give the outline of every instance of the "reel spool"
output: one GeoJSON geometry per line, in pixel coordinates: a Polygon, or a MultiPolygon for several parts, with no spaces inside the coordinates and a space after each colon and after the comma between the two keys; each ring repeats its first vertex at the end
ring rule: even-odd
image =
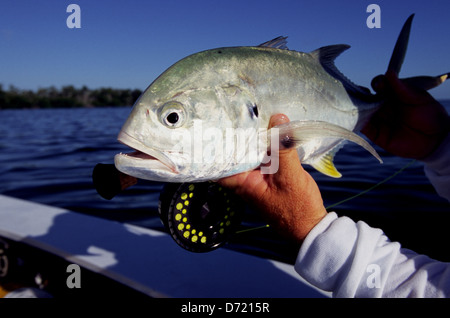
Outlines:
{"type": "Polygon", "coordinates": [[[244,205],[238,197],[216,183],[209,182],[199,183],[167,184],[161,194],[158,209],[160,216],[162,222],[176,243],[187,250],[198,253],[211,251],[221,246],[235,233],[236,229],[241,223],[244,210],[244,205]]]}

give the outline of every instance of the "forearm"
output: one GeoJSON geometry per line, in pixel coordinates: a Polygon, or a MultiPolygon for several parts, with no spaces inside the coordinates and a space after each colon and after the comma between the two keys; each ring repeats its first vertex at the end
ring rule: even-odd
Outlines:
{"type": "Polygon", "coordinates": [[[381,230],[372,228],[363,222],[356,223],[346,217],[338,218],[335,213],[329,213],[307,236],[299,252],[295,266],[296,271],[309,282],[322,290],[331,291],[334,297],[441,297],[450,296],[450,264],[438,262],[427,257],[402,248],[399,243],[389,241],[381,230]]]}

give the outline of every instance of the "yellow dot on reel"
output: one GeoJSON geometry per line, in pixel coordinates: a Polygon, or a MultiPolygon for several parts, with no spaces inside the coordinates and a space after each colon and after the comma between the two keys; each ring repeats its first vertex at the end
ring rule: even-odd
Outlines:
{"type": "Polygon", "coordinates": [[[182,211],[183,214],[186,214],[187,212],[186,208],[185,210],[184,208],[182,211]]]}
{"type": "Polygon", "coordinates": [[[196,243],[198,240],[198,236],[194,235],[191,239],[192,242],[196,243]]]}
{"type": "Polygon", "coordinates": [[[186,193],[182,193],[181,195],[181,199],[184,200],[186,200],[188,195],[186,193]]]}
{"type": "Polygon", "coordinates": [[[190,190],[188,191],[193,191],[195,188],[194,184],[190,184],[192,185],[189,185],[188,189],[190,190]]]}
{"type": "Polygon", "coordinates": [[[189,238],[190,234],[190,232],[189,231],[185,231],[183,234],[183,235],[185,238],[189,238]]]}
{"type": "Polygon", "coordinates": [[[192,191],[189,195],[189,198],[192,198],[194,194],[192,191]]]}
{"type": "Polygon", "coordinates": [[[225,228],[220,228],[219,233],[222,234],[223,234],[225,230],[223,229],[225,228]]]}
{"type": "Polygon", "coordinates": [[[202,238],[201,236],[200,242],[204,244],[205,242],[206,244],[207,239],[204,235],[202,238]]]}
{"type": "Polygon", "coordinates": [[[181,210],[183,208],[183,204],[182,203],[178,203],[176,206],[177,211],[178,210],[181,210]]]}
{"type": "Polygon", "coordinates": [[[183,216],[179,213],[175,215],[175,219],[176,221],[180,221],[182,217],[183,216]]]}
{"type": "Polygon", "coordinates": [[[189,201],[187,199],[184,203],[184,205],[188,206],[189,205],[189,201]]]}
{"type": "Polygon", "coordinates": [[[181,223],[178,225],[178,230],[181,231],[183,230],[185,226],[183,225],[185,224],[181,223]]]}

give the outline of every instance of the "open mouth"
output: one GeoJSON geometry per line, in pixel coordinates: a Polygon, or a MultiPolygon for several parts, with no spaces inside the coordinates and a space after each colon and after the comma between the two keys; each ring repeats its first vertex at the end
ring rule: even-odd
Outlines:
{"type": "Polygon", "coordinates": [[[146,146],[125,132],[121,130],[118,136],[118,141],[136,151],[129,153],[125,154],[121,153],[120,156],[125,156],[129,159],[134,160],[142,160],[149,161],[151,168],[155,168],[164,170],[168,170],[174,173],[178,173],[177,167],[175,165],[166,155],[161,152],[157,151],[146,146]]]}

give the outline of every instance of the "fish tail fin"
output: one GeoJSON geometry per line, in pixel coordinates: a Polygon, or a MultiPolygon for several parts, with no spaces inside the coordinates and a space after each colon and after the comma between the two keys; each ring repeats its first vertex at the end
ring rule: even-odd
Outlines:
{"type": "Polygon", "coordinates": [[[426,90],[429,90],[438,86],[448,79],[450,77],[450,73],[446,73],[441,75],[435,76],[421,76],[406,78],[405,78],[401,80],[411,86],[419,88],[426,90]]]}
{"type": "Polygon", "coordinates": [[[396,42],[388,67],[388,71],[393,71],[397,75],[399,74],[405,57],[408,45],[412,22],[415,14],[411,14],[404,24],[396,42]]]}
{"type": "MultiPolygon", "coordinates": [[[[412,23],[415,14],[411,14],[403,26],[396,43],[388,66],[388,71],[394,72],[398,76],[400,72],[406,53],[409,40],[412,23]]],[[[440,85],[450,77],[450,73],[446,73],[436,76],[422,76],[412,77],[403,79],[401,80],[412,86],[426,90],[429,90],[440,85]]]]}

